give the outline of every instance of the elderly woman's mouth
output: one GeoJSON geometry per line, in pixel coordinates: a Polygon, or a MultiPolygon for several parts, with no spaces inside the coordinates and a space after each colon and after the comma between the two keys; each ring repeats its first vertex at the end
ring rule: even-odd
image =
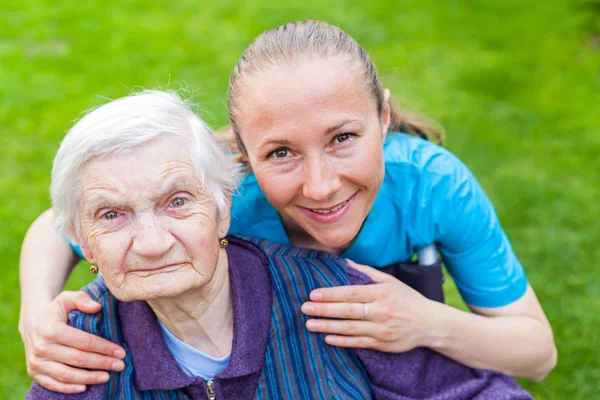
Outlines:
{"type": "Polygon", "coordinates": [[[167,273],[176,271],[190,264],[186,262],[182,262],[180,263],[174,263],[161,266],[151,267],[147,267],[145,266],[141,268],[132,269],[127,271],[128,274],[132,274],[137,275],[141,277],[145,277],[161,273],[167,273]]]}

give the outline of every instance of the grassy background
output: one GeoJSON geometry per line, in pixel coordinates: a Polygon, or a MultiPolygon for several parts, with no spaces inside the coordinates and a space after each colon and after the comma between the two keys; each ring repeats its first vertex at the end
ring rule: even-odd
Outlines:
{"type": "MultiPolygon", "coordinates": [[[[30,383],[26,374],[23,349],[17,330],[19,296],[17,267],[20,244],[29,223],[49,205],[47,190],[52,157],[62,136],[82,110],[128,93],[132,87],[178,87],[185,81],[206,111],[205,118],[215,126],[226,123],[225,98],[228,74],[246,45],[261,31],[293,19],[319,18],[341,26],[355,37],[369,50],[387,85],[401,103],[437,119],[447,129],[447,146],[470,166],[494,202],[504,226],[553,325],[559,352],[559,365],[542,383],[522,382],[538,399],[600,399],[600,336],[595,333],[600,326],[600,283],[593,268],[599,264],[600,176],[600,2],[596,0],[553,0],[527,5],[515,0],[486,1],[422,0],[351,2],[339,0],[321,1],[308,8],[285,2],[274,6],[268,1],[219,2],[126,0],[111,2],[40,0],[36,1],[14,0],[0,4],[0,251],[2,262],[0,285],[0,399],[22,399],[30,383]]],[[[91,279],[85,268],[78,268],[68,285],[76,289],[91,279]]],[[[461,304],[451,283],[446,286],[452,304],[461,304]]]]}

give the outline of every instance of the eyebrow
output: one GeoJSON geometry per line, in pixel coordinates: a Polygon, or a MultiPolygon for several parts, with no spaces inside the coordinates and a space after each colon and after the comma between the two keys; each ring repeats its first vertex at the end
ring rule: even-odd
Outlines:
{"type": "Polygon", "coordinates": [[[350,123],[358,121],[357,119],[347,119],[340,122],[340,123],[330,127],[325,131],[325,135],[327,135],[350,123]]]}
{"type": "Polygon", "coordinates": [[[156,200],[164,198],[170,195],[175,192],[194,189],[199,187],[198,183],[188,177],[183,177],[179,176],[169,182],[165,189],[161,191],[159,195],[155,197],[156,200]]]}
{"type": "MultiPolygon", "coordinates": [[[[153,196],[152,200],[155,201],[166,197],[177,191],[190,190],[197,187],[197,183],[188,177],[177,177],[170,182],[167,180],[168,185],[165,189],[160,191],[159,195],[153,196]]],[[[121,209],[127,206],[120,200],[115,201],[115,200],[105,194],[101,194],[93,197],[87,203],[91,214],[94,215],[98,210],[106,208],[114,208],[121,209]]],[[[109,191],[116,193],[118,197],[121,194],[115,189],[110,187],[109,191]]]]}
{"type": "MultiPolygon", "coordinates": [[[[291,142],[287,139],[268,139],[264,142],[259,144],[258,149],[262,149],[268,145],[277,144],[283,146],[289,145],[291,142]]],[[[350,123],[358,121],[357,119],[346,119],[341,122],[326,129],[325,136],[326,136],[337,130],[342,127],[350,123]]]]}
{"type": "Polygon", "coordinates": [[[125,208],[121,201],[116,201],[107,196],[103,194],[101,195],[92,197],[92,199],[85,202],[88,205],[86,214],[91,215],[95,215],[98,210],[106,208],[115,208],[120,209],[125,208]]]}

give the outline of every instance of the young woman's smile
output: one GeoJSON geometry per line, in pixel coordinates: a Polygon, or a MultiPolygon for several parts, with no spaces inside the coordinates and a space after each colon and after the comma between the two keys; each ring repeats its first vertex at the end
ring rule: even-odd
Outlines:
{"type": "Polygon", "coordinates": [[[351,206],[352,201],[357,195],[360,192],[358,191],[351,196],[351,197],[344,201],[331,207],[323,208],[313,208],[298,206],[302,212],[303,212],[310,218],[311,218],[317,222],[324,223],[332,223],[337,221],[343,217],[347,213],[351,206]]]}

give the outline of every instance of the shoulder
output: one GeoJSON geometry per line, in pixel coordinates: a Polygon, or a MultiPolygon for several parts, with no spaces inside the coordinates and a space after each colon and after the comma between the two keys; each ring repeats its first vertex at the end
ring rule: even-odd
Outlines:
{"type": "Polygon", "coordinates": [[[246,238],[264,253],[268,261],[271,276],[284,276],[286,281],[290,282],[295,286],[299,282],[315,281],[315,278],[319,283],[320,287],[346,285],[348,282],[348,273],[349,269],[345,261],[341,258],[331,253],[312,249],[296,247],[288,244],[277,243],[257,238],[246,238]]]}
{"type": "Polygon", "coordinates": [[[267,241],[261,239],[248,237],[234,234],[228,237],[230,244],[227,248],[227,253],[230,261],[241,262],[245,265],[250,264],[263,265],[267,265],[268,261],[268,258],[264,251],[263,245],[260,244],[267,241]]]}
{"type": "Polygon", "coordinates": [[[401,199],[404,208],[419,210],[430,213],[435,213],[449,207],[454,208],[466,198],[474,197],[478,200],[485,196],[473,174],[461,160],[449,151],[438,145],[420,138],[400,133],[391,133],[386,141],[384,150],[386,170],[384,183],[382,187],[383,191],[397,199],[401,199]]]}
{"type": "Polygon", "coordinates": [[[334,262],[342,262],[340,258],[331,253],[313,249],[297,247],[287,244],[282,244],[259,238],[249,237],[244,237],[243,239],[250,243],[261,251],[267,258],[271,259],[279,257],[290,258],[299,258],[307,260],[330,260],[334,262]]]}
{"type": "Polygon", "coordinates": [[[444,177],[449,178],[464,179],[470,174],[467,168],[462,161],[448,150],[436,144],[420,138],[402,133],[388,133],[384,147],[384,156],[386,168],[390,168],[394,171],[400,170],[404,170],[408,173],[424,177],[444,177]]]}
{"type": "MultiPolygon", "coordinates": [[[[93,300],[101,304],[102,308],[98,313],[94,314],[84,313],[76,310],[69,313],[69,325],[84,331],[107,338],[114,329],[107,329],[117,324],[117,307],[118,300],[111,294],[101,275],[92,282],[81,289],[90,295],[93,300]]],[[[116,340],[116,338],[108,337],[109,339],[116,340]]]]}
{"type": "Polygon", "coordinates": [[[98,276],[95,280],[90,283],[82,288],[81,290],[89,294],[95,301],[100,302],[110,299],[114,299],[107,286],[102,276],[98,276]]]}

